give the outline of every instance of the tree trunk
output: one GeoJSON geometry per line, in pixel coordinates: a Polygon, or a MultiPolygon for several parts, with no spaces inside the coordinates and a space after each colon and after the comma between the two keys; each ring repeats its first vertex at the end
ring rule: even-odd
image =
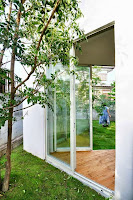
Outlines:
{"type": "Polygon", "coordinates": [[[9,186],[10,175],[11,171],[11,148],[12,132],[12,126],[13,112],[13,103],[12,103],[14,100],[14,74],[15,58],[15,47],[12,52],[11,63],[10,73],[11,83],[11,92],[10,105],[12,108],[9,109],[9,113],[8,126],[8,136],[7,147],[6,156],[7,160],[6,165],[6,170],[4,179],[2,187],[2,191],[4,191],[4,192],[8,190],[9,186]]]}
{"type": "MultiPolygon", "coordinates": [[[[0,53],[0,69],[2,65],[2,64],[5,51],[6,48],[5,45],[4,46],[0,53]]],[[[10,22],[11,13],[12,9],[12,2],[11,0],[9,7],[9,11],[7,21],[10,22]]],[[[1,174],[1,168],[0,170],[0,191],[2,189],[2,185],[1,174]]],[[[9,23],[7,26],[7,31],[9,28],[9,23]]]]}
{"type": "Polygon", "coordinates": [[[0,170],[0,191],[2,189],[2,185],[1,174],[1,168],[0,170]]]}
{"type": "Polygon", "coordinates": [[[0,68],[2,65],[3,57],[5,50],[4,46],[0,53],[0,68]]]}
{"type": "Polygon", "coordinates": [[[10,175],[11,171],[11,148],[12,132],[12,122],[13,112],[13,108],[11,108],[9,112],[11,113],[9,113],[8,128],[8,135],[7,150],[6,155],[7,159],[6,166],[6,170],[4,179],[2,188],[2,192],[3,190],[4,192],[8,190],[9,186],[10,175]]]}
{"type": "MultiPolygon", "coordinates": [[[[11,149],[12,133],[12,128],[13,112],[13,103],[15,95],[14,79],[15,63],[15,51],[17,47],[18,33],[17,33],[19,29],[21,13],[20,9],[17,14],[17,18],[16,21],[17,25],[14,37],[14,47],[12,51],[11,64],[10,70],[11,86],[11,91],[10,106],[11,108],[9,110],[8,129],[8,138],[7,147],[6,156],[7,160],[6,165],[6,170],[4,179],[2,187],[2,191],[6,192],[9,188],[10,175],[11,171],[11,149]]],[[[26,0],[22,0],[22,3],[26,2],[24,1],[26,0]]]]}

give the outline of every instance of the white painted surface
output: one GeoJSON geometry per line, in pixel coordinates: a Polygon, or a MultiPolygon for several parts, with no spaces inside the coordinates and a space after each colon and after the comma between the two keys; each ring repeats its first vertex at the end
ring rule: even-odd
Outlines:
{"type": "MultiPolygon", "coordinates": [[[[75,74],[71,73],[70,76],[70,103],[71,101],[70,106],[70,160],[71,168],[72,172],[74,172],[76,168],[76,113],[75,96],[75,74]]],[[[71,56],[75,56],[75,52],[74,45],[73,45],[70,51],[70,54],[71,56]]],[[[71,71],[75,70],[75,67],[72,61],[70,59],[70,69],[71,71]]]]}
{"type": "Polygon", "coordinates": [[[90,119],[90,147],[92,151],[93,149],[93,123],[92,118],[93,120],[92,113],[93,115],[92,110],[92,66],[90,66],[90,73],[89,88],[89,105],[90,119]]]}
{"type": "MultiPolygon", "coordinates": [[[[38,157],[42,159],[45,159],[45,145],[44,147],[45,141],[45,129],[44,119],[45,121],[44,114],[44,107],[43,109],[40,105],[36,105],[34,106],[29,108],[25,110],[24,111],[24,116],[23,128],[24,150],[25,150],[38,157]]],[[[26,102],[24,105],[25,106],[26,102]]]]}
{"type": "Polygon", "coordinates": [[[115,200],[133,200],[133,30],[132,21],[133,17],[132,6],[132,1],[118,1],[116,7],[119,8],[116,13],[115,38],[116,36],[116,168],[115,189],[115,200]]]}

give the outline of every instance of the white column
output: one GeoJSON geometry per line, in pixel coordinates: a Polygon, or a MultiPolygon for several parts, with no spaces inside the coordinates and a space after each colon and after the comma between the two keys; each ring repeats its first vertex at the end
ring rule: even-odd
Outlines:
{"type": "Polygon", "coordinates": [[[90,120],[90,147],[92,151],[93,149],[93,131],[92,116],[92,66],[88,66],[90,67],[90,79],[89,94],[89,105],[90,109],[89,110],[90,114],[89,112],[90,120]]]}
{"type": "MultiPolygon", "coordinates": [[[[76,167],[76,120],[75,103],[75,74],[71,73],[70,76],[70,147],[71,153],[70,151],[71,167],[72,171],[74,172],[74,171],[76,167]]],[[[72,61],[70,59],[70,70],[71,72],[75,70],[75,67],[72,61]]],[[[70,54],[71,56],[75,56],[75,52],[74,45],[73,45],[70,51],[70,54]]]]}
{"type": "Polygon", "coordinates": [[[54,90],[54,151],[58,150],[57,149],[57,134],[56,121],[56,87],[54,90]]]}
{"type": "Polygon", "coordinates": [[[132,6],[132,1],[119,1],[115,2],[119,4],[116,5],[117,10],[116,11],[115,37],[115,43],[116,49],[115,48],[116,55],[116,59],[115,57],[116,63],[116,160],[115,183],[115,200],[133,200],[133,30],[132,21],[133,17],[132,6]]]}

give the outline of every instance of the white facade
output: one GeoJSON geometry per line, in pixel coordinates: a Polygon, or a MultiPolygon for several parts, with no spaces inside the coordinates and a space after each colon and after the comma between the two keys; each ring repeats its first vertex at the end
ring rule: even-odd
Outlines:
{"type": "MultiPolygon", "coordinates": [[[[132,7],[132,3],[130,0],[126,1],[122,1],[118,0],[117,1],[101,0],[82,0],[80,6],[85,17],[80,22],[81,27],[84,28],[86,33],[93,31],[98,28],[114,21],[115,25],[114,27],[115,37],[115,63],[116,91],[116,166],[115,189],[115,200],[133,200],[133,115],[132,117],[133,109],[133,105],[132,101],[133,97],[133,66],[132,68],[133,60],[133,29],[132,22],[133,16],[132,7]]],[[[24,120],[24,149],[29,152],[45,160],[45,138],[46,122],[45,113],[44,109],[37,105],[37,106],[32,107],[24,112],[28,112],[24,120]]],[[[96,186],[92,188],[97,189],[96,186]]]]}
{"type": "Polygon", "coordinates": [[[115,33],[116,47],[116,182],[115,187],[116,199],[124,200],[125,199],[129,200],[133,199],[133,125],[133,116],[132,118],[133,106],[132,102],[133,96],[133,88],[132,90],[133,82],[133,70],[132,66],[133,62],[133,58],[132,54],[133,50],[133,26],[131,26],[131,20],[133,17],[133,13],[131,12],[132,2],[130,1],[122,2],[118,13],[116,13],[115,33]],[[124,15],[125,10],[128,12],[124,15]]]}

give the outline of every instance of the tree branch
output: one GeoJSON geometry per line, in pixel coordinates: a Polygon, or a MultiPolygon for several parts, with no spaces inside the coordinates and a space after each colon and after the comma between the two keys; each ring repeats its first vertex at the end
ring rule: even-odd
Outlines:
{"type": "Polygon", "coordinates": [[[34,104],[31,105],[24,108],[13,111],[13,112],[17,112],[28,108],[34,106],[34,104]]]}
{"type": "MultiPolygon", "coordinates": [[[[60,0],[57,0],[57,1],[53,10],[49,19],[47,23],[43,29],[37,46],[37,51],[39,51],[40,45],[44,34],[47,29],[48,26],[51,21],[51,19],[52,19],[57,8],[60,2],[60,0]]],[[[15,93],[17,89],[27,81],[34,72],[37,66],[37,56],[35,56],[34,61],[34,66],[31,71],[28,75],[27,78],[26,78],[19,84],[18,84],[14,90],[14,94],[15,93]]]]}
{"type": "Polygon", "coordinates": [[[22,65],[24,69],[28,76],[28,73],[24,66],[25,65],[22,65]]]}
{"type": "MultiPolygon", "coordinates": [[[[11,107],[2,108],[5,110],[17,107],[18,106],[26,100],[29,96],[27,95],[23,100],[22,98],[22,102],[21,100],[18,104],[10,106],[11,107]]],[[[43,86],[42,86],[36,90],[32,93],[32,95],[36,94],[43,86]]]]}
{"type": "MultiPolygon", "coordinates": [[[[21,100],[18,104],[8,107],[2,109],[5,109],[3,110],[13,108],[18,106],[26,100],[29,96],[28,95],[23,99],[22,98],[22,102],[21,100]]],[[[37,85],[34,92],[31,94],[33,95],[37,93],[43,86],[42,86],[37,89],[36,89],[38,85],[37,83],[37,85]]],[[[57,78],[59,76],[63,73],[64,73],[65,70],[63,71],[56,76],[54,77],[57,78]]],[[[15,110],[14,112],[16,112],[15,110]]]]}
{"type": "MultiPolygon", "coordinates": [[[[23,99],[21,100],[23,101],[21,101],[17,104],[9,107],[3,108],[4,110],[7,109],[14,108],[18,106],[26,100],[29,96],[28,95],[23,99]]],[[[38,85],[37,83],[37,85],[34,92],[31,94],[33,95],[37,93],[43,86],[42,86],[37,89],[38,85]]],[[[54,77],[56,78],[62,74],[62,72],[63,74],[65,70],[64,70],[56,76],[54,77]]],[[[16,112],[15,110],[14,112],[16,112]]]]}
{"type": "Polygon", "coordinates": [[[11,61],[6,61],[6,62],[1,64],[1,66],[2,66],[12,61],[10,60],[11,61]]]}
{"type": "Polygon", "coordinates": [[[25,13],[29,11],[34,7],[32,6],[26,10],[25,9],[25,13]]]}

